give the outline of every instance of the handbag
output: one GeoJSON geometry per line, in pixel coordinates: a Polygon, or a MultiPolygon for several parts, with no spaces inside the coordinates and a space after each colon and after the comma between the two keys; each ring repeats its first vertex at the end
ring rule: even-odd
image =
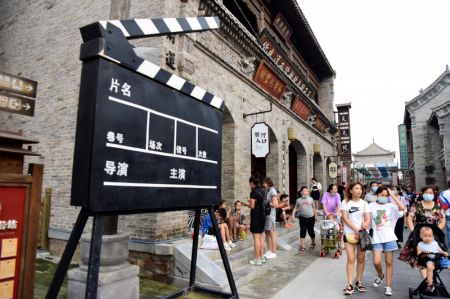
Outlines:
{"type": "Polygon", "coordinates": [[[347,234],[345,234],[345,238],[347,242],[348,243],[354,245],[358,244],[359,243],[358,234],[345,233],[347,234]]]}
{"type": "Polygon", "coordinates": [[[360,241],[361,251],[372,250],[373,248],[370,235],[369,234],[366,230],[360,230],[359,233],[359,237],[360,241]]]}
{"type": "Polygon", "coordinates": [[[205,249],[210,249],[217,250],[218,248],[218,244],[215,236],[210,235],[206,234],[203,238],[202,244],[200,248],[205,249]]]}

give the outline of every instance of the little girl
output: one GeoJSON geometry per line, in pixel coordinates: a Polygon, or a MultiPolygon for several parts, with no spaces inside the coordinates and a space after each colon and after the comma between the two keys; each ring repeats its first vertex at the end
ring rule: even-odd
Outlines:
{"type": "Polygon", "coordinates": [[[306,231],[311,239],[311,249],[314,249],[316,243],[315,238],[314,225],[317,218],[317,211],[315,207],[313,199],[309,195],[309,191],[307,187],[302,186],[299,192],[301,196],[297,200],[291,217],[293,221],[295,217],[299,218],[300,232],[300,252],[304,254],[305,248],[305,243],[306,231]]]}
{"type": "MultiPolygon", "coordinates": [[[[447,257],[449,254],[441,249],[438,244],[434,239],[433,230],[429,227],[425,226],[420,229],[420,237],[423,241],[418,243],[417,250],[417,257],[423,252],[427,255],[423,258],[419,259],[419,266],[426,268],[426,272],[427,282],[428,285],[426,291],[431,293],[434,292],[433,279],[433,272],[435,268],[435,262],[436,262],[434,253],[440,253],[447,257]]],[[[441,267],[450,269],[450,262],[447,258],[442,258],[440,261],[441,263],[441,267]]]]}

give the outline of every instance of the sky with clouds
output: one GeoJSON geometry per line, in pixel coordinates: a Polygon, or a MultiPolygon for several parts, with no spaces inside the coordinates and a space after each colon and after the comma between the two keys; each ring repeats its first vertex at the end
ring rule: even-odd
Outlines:
{"type": "Polygon", "coordinates": [[[418,95],[420,89],[424,89],[445,71],[446,64],[450,64],[450,0],[379,0],[375,1],[357,0],[297,0],[315,35],[336,73],[335,86],[335,103],[352,102],[351,117],[352,151],[357,152],[370,145],[374,137],[376,143],[384,148],[396,151],[396,160],[399,160],[397,126],[403,122],[405,101],[409,101],[418,95]]]}

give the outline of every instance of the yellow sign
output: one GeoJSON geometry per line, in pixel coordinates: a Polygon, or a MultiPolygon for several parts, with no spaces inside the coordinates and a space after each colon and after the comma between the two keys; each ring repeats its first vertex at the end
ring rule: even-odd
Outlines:
{"type": "Polygon", "coordinates": [[[10,280],[10,281],[1,282],[0,285],[0,299],[9,299],[13,298],[14,286],[14,280],[10,280]]]}
{"type": "Polygon", "coordinates": [[[17,256],[17,251],[18,239],[16,238],[13,238],[9,239],[4,239],[2,240],[1,249],[0,258],[14,257],[17,256]]]}
{"type": "Polygon", "coordinates": [[[13,277],[15,276],[16,260],[17,259],[9,259],[7,260],[1,260],[0,263],[0,280],[3,279],[13,277]]]}

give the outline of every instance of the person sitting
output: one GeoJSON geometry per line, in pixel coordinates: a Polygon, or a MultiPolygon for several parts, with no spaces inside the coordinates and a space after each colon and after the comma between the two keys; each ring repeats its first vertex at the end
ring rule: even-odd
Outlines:
{"type": "Polygon", "coordinates": [[[420,229],[420,238],[423,240],[417,244],[417,253],[419,264],[422,268],[422,269],[426,269],[427,288],[426,291],[430,293],[434,292],[435,288],[433,284],[433,274],[436,267],[435,263],[439,262],[441,270],[445,268],[450,269],[450,262],[447,258],[449,254],[441,249],[438,243],[434,240],[434,236],[432,228],[427,226],[425,226],[420,229]],[[437,261],[434,253],[439,253],[445,256],[441,258],[437,261]],[[424,254],[422,258],[420,254],[424,254]]]}
{"type": "Polygon", "coordinates": [[[286,228],[290,228],[294,226],[290,222],[290,215],[292,210],[289,203],[289,195],[287,194],[281,194],[280,197],[280,202],[276,209],[276,216],[277,222],[284,221],[285,225],[283,226],[286,228]]]}
{"type": "Polygon", "coordinates": [[[219,208],[218,213],[218,225],[220,233],[221,236],[224,243],[225,250],[229,251],[236,246],[231,240],[230,238],[230,234],[227,223],[227,212],[225,208],[219,208]]]}
{"type": "Polygon", "coordinates": [[[234,209],[232,213],[231,214],[230,219],[232,216],[233,220],[233,222],[232,231],[231,229],[233,240],[243,240],[242,235],[242,231],[246,230],[247,226],[244,222],[245,218],[245,217],[241,211],[242,205],[242,204],[238,199],[234,204],[234,209]]]}

